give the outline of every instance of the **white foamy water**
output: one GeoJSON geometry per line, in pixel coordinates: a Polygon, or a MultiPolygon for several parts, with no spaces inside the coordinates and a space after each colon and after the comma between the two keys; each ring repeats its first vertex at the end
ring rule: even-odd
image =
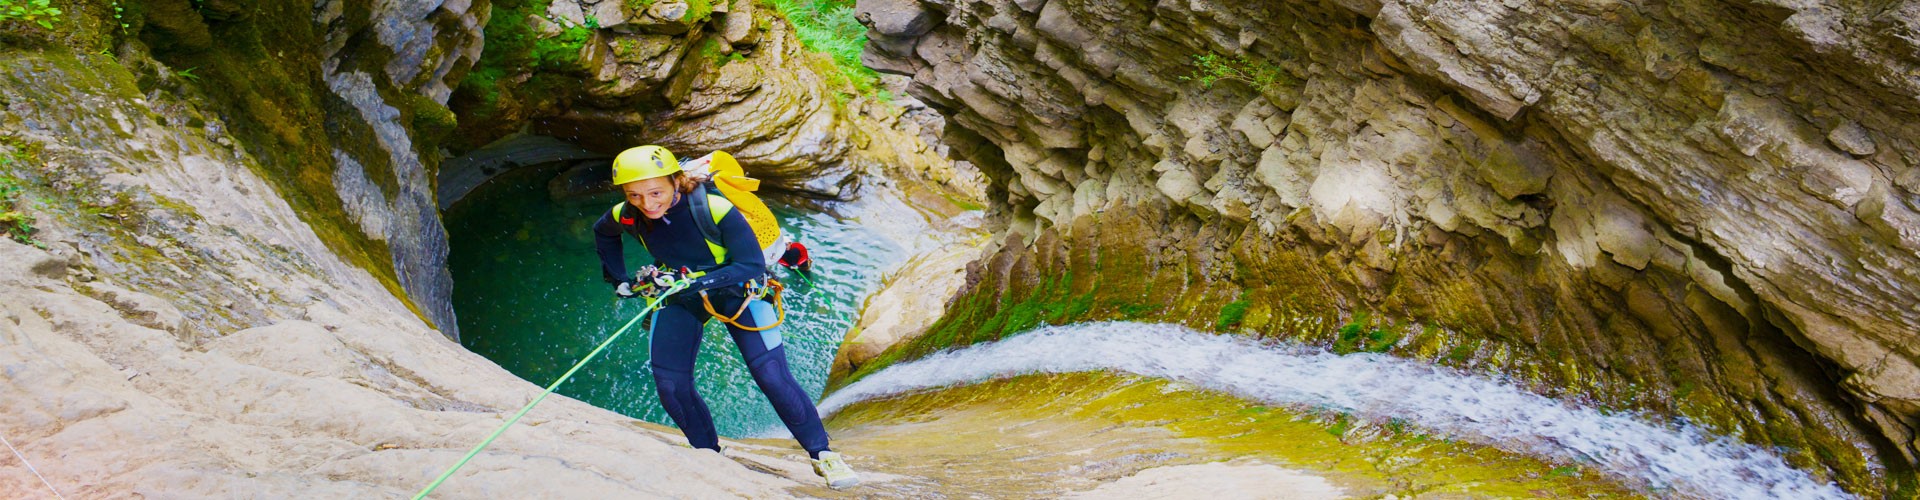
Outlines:
{"type": "Polygon", "coordinates": [[[1373,354],[1337,355],[1305,347],[1264,345],[1242,337],[1203,334],[1175,325],[1114,322],[1048,327],[1002,341],[942,353],[884,369],[830,395],[818,405],[825,416],[862,400],[1023,374],[1110,370],[1184,382],[1270,404],[1338,409],[1375,422],[1395,417],[1442,434],[1522,453],[1574,461],[1605,472],[1636,479],[1667,492],[1706,498],[1853,498],[1832,484],[1821,484],[1764,449],[1706,433],[1694,427],[1655,424],[1628,415],[1607,414],[1534,394],[1511,384],[1405,359],[1373,354]]]}

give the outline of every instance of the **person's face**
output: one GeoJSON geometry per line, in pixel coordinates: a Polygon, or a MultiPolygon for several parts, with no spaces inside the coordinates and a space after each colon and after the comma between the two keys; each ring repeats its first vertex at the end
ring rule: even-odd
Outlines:
{"type": "Polygon", "coordinates": [[[676,193],[669,176],[663,176],[631,182],[620,186],[630,206],[639,207],[648,219],[660,219],[671,206],[675,200],[676,193]]]}

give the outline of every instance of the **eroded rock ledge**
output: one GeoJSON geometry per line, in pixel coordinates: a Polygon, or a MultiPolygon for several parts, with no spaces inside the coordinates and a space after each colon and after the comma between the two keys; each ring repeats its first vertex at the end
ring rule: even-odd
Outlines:
{"type": "MultiPolygon", "coordinates": [[[[445,239],[434,205],[433,174],[455,140],[456,116],[444,103],[480,55],[480,28],[494,11],[486,1],[154,2],[67,2],[56,30],[11,20],[0,27],[0,177],[7,189],[2,209],[31,217],[31,240],[0,239],[0,381],[0,431],[58,490],[76,498],[120,495],[394,497],[418,490],[540,390],[452,342],[445,239]]],[[[679,433],[559,397],[549,399],[439,491],[452,496],[570,494],[594,497],[781,497],[816,481],[801,455],[781,446],[730,445],[728,458],[679,446],[679,433]]],[[[936,149],[911,140],[917,118],[892,108],[863,118],[881,125],[865,142],[899,155],[862,157],[903,169],[941,158],[936,149]]],[[[0,468],[0,491],[34,495],[46,488],[22,467],[0,468]]],[[[803,134],[788,138],[800,149],[822,138],[803,134]]]]}
{"type": "Polygon", "coordinates": [[[930,182],[935,188],[962,194],[979,188],[948,180],[957,177],[943,150],[920,141],[921,123],[901,116],[924,106],[914,102],[881,102],[856,90],[827,57],[804,48],[791,25],[767,6],[747,0],[664,0],[653,2],[606,0],[530,0],[499,3],[486,27],[488,51],[462,79],[448,104],[461,119],[452,146],[467,151],[522,130],[560,138],[610,156],[636,144],[657,143],[689,157],[723,149],[735,155],[749,171],[779,190],[807,197],[845,199],[853,196],[869,173],[930,182]]]}
{"type": "Polygon", "coordinates": [[[1914,464],[1920,408],[1920,308],[1920,178],[1919,6],[1841,6],[1830,2],[1447,2],[1350,0],[1321,2],[864,1],[859,8],[872,30],[867,60],[875,68],[914,76],[912,92],[952,118],[944,140],[992,178],[991,195],[1016,238],[978,267],[947,319],[925,338],[880,360],[900,359],[933,344],[997,337],[1013,323],[1093,317],[1156,317],[1203,324],[1238,299],[1247,323],[1205,324],[1336,343],[1340,324],[1417,326],[1397,336],[1395,352],[1505,370],[1559,392],[1688,416],[1752,442],[1778,445],[1800,465],[1820,469],[1856,492],[1881,492],[1914,464]],[[1215,67],[1275,75],[1271,83],[1185,81],[1203,54],[1219,54],[1215,67]],[[1068,313],[1050,317],[1022,308],[1051,300],[1068,313]]]}

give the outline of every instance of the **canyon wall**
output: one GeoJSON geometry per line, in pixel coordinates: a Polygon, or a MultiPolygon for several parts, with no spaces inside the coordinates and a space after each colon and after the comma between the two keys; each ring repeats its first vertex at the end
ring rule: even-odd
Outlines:
{"type": "MultiPolygon", "coordinates": [[[[0,24],[0,223],[0,412],[0,432],[36,469],[0,468],[0,496],[43,494],[40,474],[65,496],[402,496],[423,487],[540,390],[457,344],[435,182],[441,160],[462,153],[486,119],[456,114],[447,104],[481,64],[494,5],[482,0],[285,2],[154,0],[65,2],[51,29],[13,18],[0,24]]],[[[677,432],[557,396],[549,399],[439,490],[451,496],[576,494],[603,497],[789,497],[818,482],[798,449],[730,442],[728,457],[684,448],[677,432]]],[[[955,168],[917,138],[922,119],[906,106],[872,104],[856,119],[849,104],[816,94],[833,105],[798,112],[840,127],[781,135],[779,141],[800,152],[835,149],[877,166],[933,172],[955,168]]],[[[781,179],[800,190],[819,178],[836,188],[854,174],[794,169],[781,179]]],[[[826,87],[789,88],[789,80],[772,79],[732,97],[819,93],[826,87]]],[[[770,37],[778,55],[804,60],[792,38],[770,37]]],[[[805,66],[752,69],[786,79],[804,79],[805,66]]],[[[666,107],[647,111],[682,117],[692,129],[701,113],[666,107]]],[[[666,73],[712,77],[713,71],[682,65],[666,73]]],[[[784,30],[776,17],[759,15],[760,32],[784,30]]],[[[729,72],[758,67],[734,61],[729,72]]]]}
{"type": "MultiPolygon", "coordinates": [[[[189,124],[212,114],[209,102],[189,87],[140,88],[142,76],[114,56],[51,51],[0,53],[0,98],[7,103],[0,121],[0,178],[21,189],[5,201],[33,219],[28,243],[0,237],[0,436],[22,455],[0,468],[0,497],[42,497],[53,491],[68,498],[149,497],[400,497],[419,491],[541,390],[466,350],[426,323],[372,271],[335,251],[262,174],[264,160],[233,144],[244,139],[239,133],[189,124]]],[[[713,496],[788,496],[788,489],[811,484],[812,473],[797,450],[744,445],[729,452],[755,467],[680,446],[678,433],[559,396],[547,400],[438,490],[451,497],[571,494],[602,497],[713,496]]]]}
{"type": "Polygon", "coordinates": [[[687,158],[722,149],[736,156],[750,173],[769,182],[773,189],[809,198],[850,199],[869,175],[890,174],[902,179],[927,180],[938,191],[962,193],[980,188],[962,181],[941,150],[922,141],[923,122],[903,117],[922,105],[878,99],[878,93],[858,88],[827,56],[804,48],[793,26],[771,7],[746,0],[664,0],[650,3],[604,0],[497,2],[493,20],[486,25],[487,52],[460,82],[450,104],[460,118],[454,148],[468,150],[522,131],[559,138],[607,155],[641,144],[660,144],[687,158]]]}
{"type": "Polygon", "coordinates": [[[951,118],[943,138],[957,156],[982,167],[1007,238],[997,252],[972,266],[969,284],[931,333],[881,356],[855,375],[946,346],[997,338],[1033,324],[1104,318],[1156,319],[1319,342],[1340,351],[1383,351],[1516,376],[1549,393],[1686,418],[1747,441],[1777,446],[1795,463],[1862,493],[1910,489],[1920,414],[1920,230],[1920,4],[1759,1],[1583,2],[1290,1],[1282,2],[1012,0],[862,0],[858,8],[873,40],[864,56],[870,67],[914,77],[911,92],[951,118]]]}

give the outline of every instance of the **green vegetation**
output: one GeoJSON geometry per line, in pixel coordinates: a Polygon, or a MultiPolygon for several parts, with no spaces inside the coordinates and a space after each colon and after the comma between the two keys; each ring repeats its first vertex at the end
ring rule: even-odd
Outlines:
{"type": "MultiPolygon", "coordinates": [[[[325,36],[325,27],[313,24],[310,4],[266,2],[254,4],[246,18],[209,23],[195,12],[171,13],[143,10],[141,4],[129,3],[127,8],[154,25],[156,15],[174,15],[167,23],[205,26],[214,42],[204,49],[175,45],[156,47],[152,55],[166,68],[194,68],[169,79],[132,74],[122,65],[60,56],[51,58],[69,74],[99,74],[123,81],[105,89],[137,93],[159,91],[204,95],[208,110],[228,122],[235,142],[257,160],[248,164],[275,186],[280,194],[335,254],[368,271],[398,299],[419,313],[394,271],[392,254],[386,241],[366,235],[346,212],[334,188],[332,152],[342,150],[360,159],[369,180],[394,179],[390,166],[364,121],[327,119],[331,96],[315,71],[321,67],[320,52],[312,50],[325,36]],[[202,82],[197,85],[185,85],[191,78],[202,82]]],[[[372,57],[353,59],[355,64],[377,69],[387,61],[372,57]]],[[[402,120],[413,121],[409,108],[403,108],[402,120]]]]}
{"type": "MultiPolygon", "coordinates": [[[[1232,249],[1232,273],[1196,273],[1158,255],[1132,236],[1168,223],[1157,214],[1108,212],[1105,216],[1074,222],[1060,234],[1040,237],[1023,247],[1014,243],[989,258],[926,335],[889,348],[874,359],[833,375],[828,386],[840,387],[885,367],[947,349],[961,348],[1003,332],[1021,303],[1032,301],[1064,308],[1076,303],[1091,303],[1083,312],[1046,318],[1052,324],[1124,319],[1179,323],[1190,328],[1215,329],[1232,322],[1236,301],[1248,302],[1234,334],[1330,347],[1336,353],[1378,352],[1513,378],[1531,387],[1546,388],[1556,396],[1588,398],[1595,407],[1684,417],[1745,441],[1778,448],[1790,463],[1815,471],[1864,496],[1913,498],[1920,485],[1910,469],[1871,472],[1872,454],[1855,451],[1851,440],[1812,427],[1759,420],[1742,412],[1792,412],[1780,404],[1729,404],[1725,386],[1701,375],[1697,363],[1681,366],[1643,356],[1673,355],[1622,350],[1601,357],[1584,348],[1581,333],[1564,331],[1563,325],[1535,323],[1508,317],[1478,279],[1444,280],[1439,287],[1406,287],[1376,299],[1333,289],[1344,271],[1322,259],[1318,252],[1285,248],[1293,243],[1240,238],[1232,249]],[[1075,277],[1064,286],[1040,284],[1070,271],[1075,277]],[[1033,291],[1051,289],[1052,297],[1033,291]]],[[[1389,421],[1378,426],[1391,436],[1418,432],[1389,421]]],[[[1373,432],[1349,433],[1348,439],[1372,440],[1373,432]]],[[[1551,465],[1530,471],[1538,476],[1548,475],[1551,465]]],[[[1208,257],[1194,257],[1192,261],[1218,265],[1208,257]]],[[[1523,286],[1505,293],[1536,293],[1523,286]]],[[[1331,426],[1330,416],[1314,420],[1331,426]]],[[[1573,476],[1592,476],[1575,468],[1573,476]]]]}
{"type": "Polygon", "coordinates": [[[1473,354],[1477,346],[1477,341],[1470,344],[1462,344],[1454,347],[1449,351],[1445,357],[1446,360],[1453,363],[1462,363],[1468,360],[1473,354]]]}
{"type": "Polygon", "coordinates": [[[1393,333],[1377,328],[1367,328],[1361,325],[1365,320],[1365,315],[1356,318],[1354,322],[1342,326],[1332,347],[1333,352],[1340,354],[1347,354],[1359,352],[1385,353],[1393,348],[1400,338],[1399,334],[1393,333]]]}
{"type": "Polygon", "coordinates": [[[703,23],[710,19],[713,12],[713,0],[686,0],[688,5],[688,9],[682,17],[683,22],[692,25],[703,23]]]}
{"type": "Polygon", "coordinates": [[[538,39],[533,46],[533,58],[540,69],[552,71],[567,71],[579,62],[581,50],[594,34],[593,30],[585,26],[574,26],[563,30],[557,37],[538,39]]]}
{"type": "Polygon", "coordinates": [[[565,25],[545,13],[552,0],[507,0],[493,3],[493,11],[484,29],[485,48],[479,61],[462,78],[447,106],[457,115],[462,133],[447,136],[448,145],[458,149],[475,148],[509,133],[521,126],[502,114],[526,116],[558,113],[582,88],[587,69],[580,67],[580,52],[595,36],[596,30],[586,25],[567,26],[556,36],[544,38],[531,20],[537,17],[565,25]],[[526,81],[515,81],[514,76],[532,74],[526,81]]]}
{"type": "Polygon", "coordinates": [[[867,42],[866,28],[856,20],[852,0],[768,0],[767,3],[783,16],[795,27],[797,36],[805,46],[830,57],[834,71],[822,71],[822,76],[843,81],[854,88],[858,93],[884,97],[876,87],[879,78],[878,73],[862,65],[860,56],[867,42]]]}
{"type": "Polygon", "coordinates": [[[1215,330],[1227,330],[1239,326],[1242,322],[1251,303],[1247,295],[1243,290],[1241,297],[1223,307],[1214,326],[1215,330]]]}
{"type": "MultiPolygon", "coordinates": [[[[5,142],[0,144],[0,234],[17,242],[43,248],[46,246],[32,236],[38,231],[34,226],[35,218],[21,210],[25,201],[27,182],[10,174],[24,161],[20,156],[24,155],[30,159],[35,155],[32,143],[19,143],[12,136],[4,137],[5,142]]],[[[28,165],[29,169],[38,165],[28,165]]]]}
{"type": "Polygon", "coordinates": [[[1344,413],[1339,413],[1333,418],[1333,422],[1327,427],[1327,432],[1335,438],[1342,438],[1355,427],[1355,422],[1351,415],[1344,413]]]}
{"type": "Polygon", "coordinates": [[[1214,84],[1224,81],[1235,81],[1243,83],[1263,92],[1273,90],[1279,87],[1299,83],[1276,64],[1268,61],[1253,59],[1243,55],[1231,57],[1209,52],[1205,54],[1194,55],[1193,61],[1195,69],[1187,75],[1178,77],[1182,81],[1196,81],[1204,88],[1212,88],[1214,84]]]}
{"type": "MultiPolygon", "coordinates": [[[[43,248],[46,246],[32,237],[37,230],[33,225],[35,221],[31,215],[20,211],[24,190],[20,180],[5,174],[0,174],[0,233],[17,242],[43,248]]],[[[5,156],[4,161],[11,161],[11,156],[5,156]]]]}
{"type": "Polygon", "coordinates": [[[725,42],[713,38],[706,38],[701,41],[695,50],[700,59],[714,62],[718,66],[724,66],[730,63],[744,59],[744,55],[738,51],[721,54],[725,42]]]}
{"type": "Polygon", "coordinates": [[[1083,469],[1087,463],[1115,464],[1101,474],[1121,477],[1134,468],[1194,463],[1231,463],[1245,459],[1283,465],[1322,477],[1363,498],[1637,498],[1647,495],[1606,476],[1573,470],[1553,473],[1557,464],[1488,447],[1431,436],[1409,426],[1404,432],[1386,432],[1392,423],[1381,425],[1332,410],[1262,406],[1260,402],[1162,380],[1100,372],[1052,375],[1027,375],[856,403],[829,417],[829,429],[858,429],[836,438],[847,448],[867,450],[876,459],[917,455],[933,446],[959,467],[936,472],[963,483],[982,477],[977,464],[1021,463],[1021,470],[1041,479],[994,486],[986,495],[1019,498],[1046,496],[1049,488],[1058,488],[1056,471],[1083,469]],[[1022,422],[1016,433],[1008,431],[1006,422],[1022,422]],[[1142,430],[1149,439],[1114,439],[1118,436],[1143,436],[1142,430]],[[993,436],[989,439],[965,439],[971,436],[993,436]]]}
{"type": "Polygon", "coordinates": [[[411,105],[412,119],[411,124],[415,134],[415,142],[423,155],[437,154],[440,144],[457,129],[458,121],[457,116],[447,107],[427,96],[417,94],[405,97],[411,105]]]}
{"type": "Polygon", "coordinates": [[[54,29],[54,23],[59,21],[63,12],[59,9],[51,6],[50,0],[0,0],[0,22],[17,20],[34,23],[46,29],[54,29]]]}
{"type": "Polygon", "coordinates": [[[1390,417],[1385,426],[1386,429],[1391,435],[1398,436],[1406,435],[1412,429],[1408,421],[1398,417],[1390,417]]]}

